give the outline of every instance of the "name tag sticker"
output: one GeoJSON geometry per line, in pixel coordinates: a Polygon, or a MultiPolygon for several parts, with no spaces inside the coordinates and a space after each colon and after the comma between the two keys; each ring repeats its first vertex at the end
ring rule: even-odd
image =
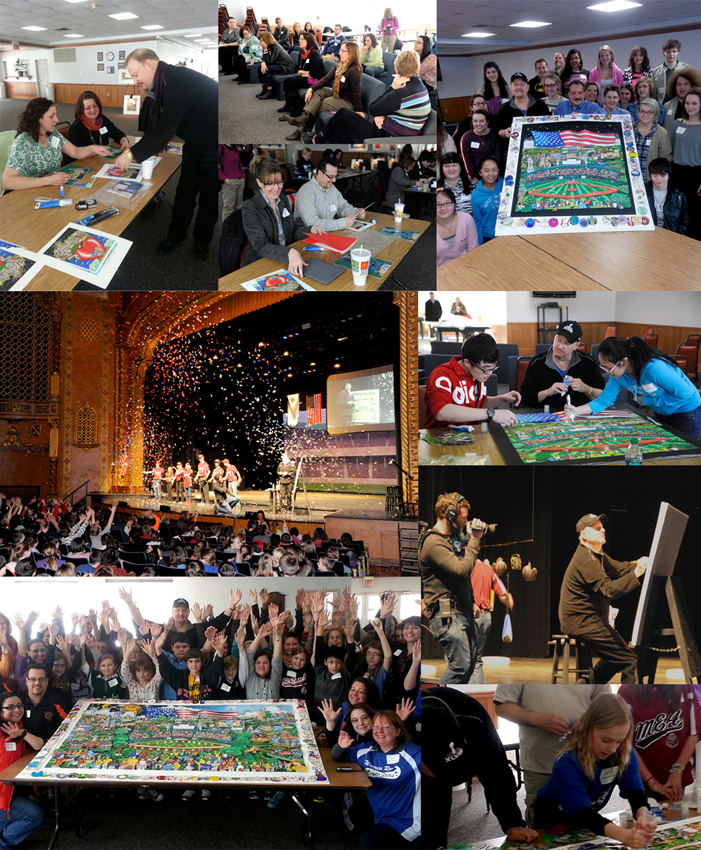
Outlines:
{"type": "Polygon", "coordinates": [[[12,752],[17,750],[17,746],[16,742],[12,742],[8,741],[6,741],[5,747],[6,751],[11,752],[12,752]]]}
{"type": "Polygon", "coordinates": [[[297,677],[297,672],[291,669],[287,671],[287,677],[289,678],[296,679],[297,677]]]}
{"type": "Polygon", "coordinates": [[[345,76],[341,76],[341,82],[345,82],[345,76]]]}
{"type": "Polygon", "coordinates": [[[394,653],[395,656],[398,657],[402,655],[402,649],[396,649],[394,653]]]}
{"type": "Polygon", "coordinates": [[[108,131],[106,127],[101,127],[99,131],[101,135],[102,134],[107,134],[108,131]]]}
{"type": "Polygon", "coordinates": [[[290,214],[288,210],[286,209],[284,209],[282,213],[282,217],[288,217],[290,214]]]}
{"type": "Polygon", "coordinates": [[[58,147],[60,143],[60,141],[58,137],[52,137],[51,140],[51,142],[54,147],[58,147]]]}
{"type": "Polygon", "coordinates": [[[231,689],[231,685],[224,683],[221,684],[221,689],[225,691],[225,692],[229,692],[231,689]]]}
{"type": "Polygon", "coordinates": [[[329,208],[331,212],[336,212],[337,208],[337,205],[333,204],[332,203],[329,208]]]}
{"type": "Polygon", "coordinates": [[[478,142],[472,141],[471,144],[471,148],[478,148],[480,147],[480,143],[478,142]]]}
{"type": "Polygon", "coordinates": [[[389,754],[386,760],[388,765],[389,764],[394,764],[399,763],[400,759],[400,755],[398,754],[389,754]]]}
{"type": "Polygon", "coordinates": [[[686,130],[686,128],[682,126],[678,126],[676,129],[676,133],[679,134],[684,134],[686,130]]]}
{"type": "Polygon", "coordinates": [[[340,679],[342,678],[342,674],[340,673],[335,673],[337,674],[332,674],[331,679],[333,680],[340,679]]]}
{"type": "Polygon", "coordinates": [[[73,683],[70,683],[71,690],[78,690],[80,686],[80,683],[75,682],[71,682],[73,683]]]}
{"type": "Polygon", "coordinates": [[[109,686],[114,687],[118,685],[119,684],[117,679],[115,678],[108,680],[108,682],[109,686]]]}
{"type": "Polygon", "coordinates": [[[617,776],[619,772],[619,767],[612,767],[602,770],[600,777],[600,781],[602,785],[610,784],[614,781],[617,776]]]}
{"type": "Polygon", "coordinates": [[[658,391],[658,387],[651,383],[649,384],[641,385],[644,392],[651,395],[658,391]]]}

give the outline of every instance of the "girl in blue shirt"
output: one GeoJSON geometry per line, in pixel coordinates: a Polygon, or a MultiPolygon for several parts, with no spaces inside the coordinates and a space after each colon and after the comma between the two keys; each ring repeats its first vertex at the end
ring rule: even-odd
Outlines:
{"type": "Polygon", "coordinates": [[[613,405],[622,387],[629,390],[635,395],[639,403],[653,408],[659,421],[698,440],[701,433],[701,411],[699,391],[676,363],[638,337],[625,338],[607,337],[599,346],[598,355],[601,367],[610,377],[606,387],[599,397],[584,405],[577,407],[565,405],[565,413],[575,415],[596,413],[613,405]]]}
{"type": "Polygon", "coordinates": [[[481,179],[478,183],[471,196],[472,204],[472,213],[477,230],[479,246],[493,238],[494,238],[500,197],[504,182],[503,178],[499,176],[499,167],[497,161],[491,158],[485,158],[480,167],[480,175],[481,179]]]}
{"type": "Polygon", "coordinates": [[[631,848],[644,848],[655,835],[655,822],[647,820],[648,805],[639,771],[637,757],[633,747],[633,725],[630,709],[623,699],[616,694],[604,693],[595,698],[581,718],[570,738],[565,751],[555,763],[550,781],[538,791],[535,806],[535,828],[540,829],[565,823],[569,828],[588,829],[596,834],[611,838],[631,848]],[[607,804],[617,785],[621,796],[628,800],[636,823],[631,829],[619,826],[598,814],[607,804]]]}

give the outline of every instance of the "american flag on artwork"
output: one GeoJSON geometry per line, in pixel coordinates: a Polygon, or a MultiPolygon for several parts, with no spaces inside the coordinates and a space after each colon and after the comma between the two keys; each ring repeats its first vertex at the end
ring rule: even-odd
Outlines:
{"type": "Polygon", "coordinates": [[[571,131],[567,130],[557,131],[543,131],[533,130],[532,135],[535,147],[593,146],[591,145],[610,146],[618,144],[618,136],[614,133],[601,133],[588,130],[580,131],[571,131]]]}

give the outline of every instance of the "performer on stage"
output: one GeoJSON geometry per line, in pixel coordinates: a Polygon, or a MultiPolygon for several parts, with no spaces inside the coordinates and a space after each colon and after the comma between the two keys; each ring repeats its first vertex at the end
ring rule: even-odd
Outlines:
{"type": "Polygon", "coordinates": [[[351,383],[347,382],[344,387],[344,389],[338,395],[337,402],[341,415],[342,423],[345,425],[352,425],[353,408],[355,404],[351,391],[351,383]]]}
{"type": "Polygon", "coordinates": [[[162,498],[161,489],[161,482],[164,476],[164,471],[160,463],[160,460],[156,460],[155,466],[152,471],[152,486],[154,499],[159,500],[162,498]]]}
{"type": "Polygon", "coordinates": [[[175,501],[179,503],[183,503],[185,498],[184,493],[184,481],[185,471],[181,462],[177,462],[175,473],[175,501]]]}
{"type": "Polygon", "coordinates": [[[209,503],[209,490],[208,481],[211,470],[202,453],[198,453],[198,464],[196,480],[200,488],[201,496],[203,504],[206,505],[209,503]]]}
{"type": "Polygon", "coordinates": [[[225,458],[223,462],[225,470],[225,476],[229,493],[233,496],[237,497],[238,484],[242,479],[242,477],[234,464],[230,463],[228,459],[225,458]]]}
{"type": "Polygon", "coordinates": [[[584,515],[577,523],[576,530],[579,536],[579,545],[566,571],[561,588],[558,613],[562,630],[571,637],[581,638],[600,659],[594,670],[595,684],[606,684],[620,670],[622,683],[635,683],[637,655],[609,623],[610,600],[619,598],[636,589],[649,563],[649,557],[644,557],[632,562],[617,562],[602,551],[606,540],[604,525],[607,521],[606,515],[584,515]]]}
{"type": "Polygon", "coordinates": [[[225,472],[221,460],[215,458],[214,466],[211,471],[209,478],[210,481],[213,481],[215,475],[218,474],[223,478],[225,477],[225,472]]]}
{"type": "Polygon", "coordinates": [[[193,471],[190,463],[188,462],[185,466],[183,481],[184,491],[186,503],[191,503],[192,499],[192,493],[193,471]]]}
{"type": "Polygon", "coordinates": [[[233,516],[233,507],[239,503],[238,497],[229,494],[227,488],[225,479],[220,472],[216,472],[213,477],[212,484],[215,500],[215,513],[221,513],[229,516],[233,516]]]}
{"type": "Polygon", "coordinates": [[[288,456],[287,452],[283,452],[281,461],[277,469],[277,473],[279,477],[279,483],[281,498],[281,505],[283,510],[287,511],[291,510],[292,504],[292,492],[296,470],[296,466],[295,461],[288,456]]]}
{"type": "Polygon", "coordinates": [[[165,481],[166,495],[166,500],[171,501],[173,496],[173,485],[175,478],[175,471],[173,466],[169,466],[164,480],[165,481]]]}

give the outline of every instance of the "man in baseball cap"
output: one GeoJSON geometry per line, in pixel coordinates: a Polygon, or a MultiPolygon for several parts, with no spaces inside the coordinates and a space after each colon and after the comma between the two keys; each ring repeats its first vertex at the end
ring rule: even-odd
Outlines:
{"type": "Polygon", "coordinates": [[[560,323],[556,329],[553,343],[549,350],[533,357],[528,365],[520,387],[523,407],[537,408],[548,404],[551,411],[563,410],[568,396],[574,405],[574,399],[583,399],[578,404],[584,404],[600,395],[606,385],[599,364],[586,352],[577,350],[583,336],[582,327],[575,321],[571,320],[560,323]]]}
{"type": "Polygon", "coordinates": [[[617,562],[603,552],[606,536],[604,526],[608,520],[605,515],[592,513],[581,517],[576,523],[579,545],[567,568],[561,588],[558,613],[563,633],[584,641],[589,650],[600,658],[594,669],[595,684],[607,684],[619,670],[622,683],[636,683],[637,655],[609,623],[610,601],[622,597],[638,588],[649,563],[648,556],[629,562],[617,562]]]}
{"type": "Polygon", "coordinates": [[[495,125],[501,138],[508,139],[511,134],[511,125],[514,118],[528,116],[549,116],[549,109],[542,101],[535,98],[529,93],[529,83],[527,75],[521,71],[511,75],[510,84],[512,98],[501,106],[495,120],[495,125]]]}

